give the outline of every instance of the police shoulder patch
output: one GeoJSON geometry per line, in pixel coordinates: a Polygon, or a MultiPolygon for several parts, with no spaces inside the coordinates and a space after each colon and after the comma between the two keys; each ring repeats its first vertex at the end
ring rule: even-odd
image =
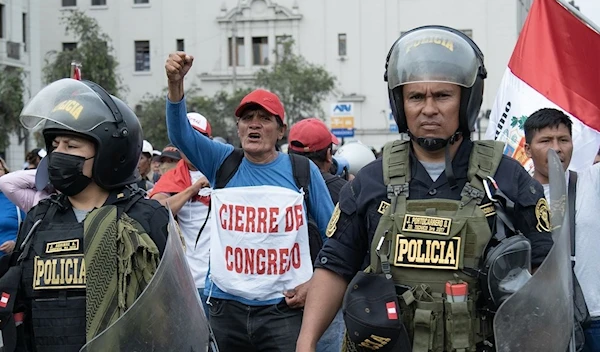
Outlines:
{"type": "Polygon", "coordinates": [[[335,232],[337,228],[337,223],[339,219],[341,211],[338,203],[335,207],[332,215],[328,224],[326,231],[326,235],[328,238],[332,237],[335,232]]]}
{"type": "Polygon", "coordinates": [[[550,216],[548,204],[545,198],[540,198],[537,203],[535,209],[535,213],[537,221],[536,229],[540,232],[551,232],[550,216]]]}

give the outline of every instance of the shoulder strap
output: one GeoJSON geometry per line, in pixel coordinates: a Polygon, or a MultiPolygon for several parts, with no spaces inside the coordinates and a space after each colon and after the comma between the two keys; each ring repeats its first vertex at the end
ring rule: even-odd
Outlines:
{"type": "Polygon", "coordinates": [[[214,189],[224,188],[231,179],[238,169],[241,163],[244,156],[243,149],[239,148],[235,148],[232,152],[223,162],[217,171],[214,189]]]}
{"type": "Polygon", "coordinates": [[[475,141],[470,155],[468,171],[467,177],[468,181],[461,193],[462,201],[465,204],[472,199],[476,199],[479,204],[485,196],[485,192],[483,184],[484,179],[495,174],[502,159],[505,143],[503,142],[486,140],[484,141],[475,141]]]}
{"type": "Polygon", "coordinates": [[[292,171],[293,175],[296,185],[299,189],[303,189],[304,193],[304,198],[307,208],[307,213],[310,214],[309,188],[310,180],[310,163],[309,159],[303,156],[295,154],[289,154],[290,160],[292,167],[292,171]]]}
{"type": "Polygon", "coordinates": [[[409,150],[410,146],[409,141],[399,140],[394,140],[396,141],[389,142],[384,146],[382,159],[383,163],[383,173],[384,183],[387,187],[389,198],[402,194],[408,198],[410,177],[409,156],[409,150]]]}
{"type": "Polygon", "coordinates": [[[578,176],[576,172],[570,170],[569,173],[568,196],[569,216],[571,239],[571,253],[572,259],[575,258],[576,251],[575,236],[576,236],[575,229],[575,212],[576,212],[575,208],[576,192],[577,176],[578,176]]]}

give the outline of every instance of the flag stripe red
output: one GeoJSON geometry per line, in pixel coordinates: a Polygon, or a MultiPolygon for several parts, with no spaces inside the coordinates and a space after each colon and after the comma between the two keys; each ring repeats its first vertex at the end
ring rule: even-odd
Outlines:
{"type": "Polygon", "coordinates": [[[597,90],[600,79],[600,35],[577,18],[555,0],[535,0],[520,35],[509,63],[509,67],[513,74],[550,100],[591,128],[600,131],[600,95],[597,90]]]}

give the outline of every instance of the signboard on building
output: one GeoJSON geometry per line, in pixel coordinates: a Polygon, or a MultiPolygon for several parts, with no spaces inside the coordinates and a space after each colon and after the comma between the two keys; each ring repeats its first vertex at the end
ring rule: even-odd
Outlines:
{"type": "Polygon", "coordinates": [[[333,134],[337,137],[354,137],[354,103],[335,103],[331,105],[330,117],[331,125],[331,130],[333,134]]]}

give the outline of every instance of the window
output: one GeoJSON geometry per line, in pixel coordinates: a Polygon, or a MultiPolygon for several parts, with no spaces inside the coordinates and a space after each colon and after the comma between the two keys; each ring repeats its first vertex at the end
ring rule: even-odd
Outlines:
{"type": "Polygon", "coordinates": [[[92,6],[106,6],[106,0],[92,0],[91,3],[92,6]]]}
{"type": "Polygon", "coordinates": [[[63,51],[68,51],[75,50],[77,47],[77,43],[75,42],[64,42],[63,44],[62,42],[63,51]]]}
{"type": "Polygon", "coordinates": [[[77,1],[75,0],[62,0],[62,6],[65,7],[70,7],[77,6],[77,1]]]}
{"type": "Polygon", "coordinates": [[[276,57],[278,61],[280,59],[279,58],[283,57],[285,53],[285,43],[292,40],[290,35],[283,35],[281,36],[277,36],[276,39],[276,57]]]}
{"type": "Polygon", "coordinates": [[[134,4],[148,4],[149,2],[149,0],[134,0],[134,4]]]}
{"type": "Polygon", "coordinates": [[[0,4],[0,38],[3,38],[4,34],[3,32],[4,22],[4,5],[0,4]]]}
{"type": "Polygon", "coordinates": [[[228,44],[229,62],[229,66],[233,66],[233,57],[232,52],[235,51],[235,58],[237,65],[235,66],[245,66],[245,51],[244,38],[238,37],[236,39],[236,45],[234,49],[232,43],[232,38],[228,38],[228,44]]]}
{"type": "Polygon", "coordinates": [[[346,56],[347,54],[347,35],[344,33],[339,33],[338,36],[338,56],[346,56]]]}
{"type": "Polygon", "coordinates": [[[176,42],[176,50],[179,51],[185,51],[184,39],[177,39],[176,42]]]}
{"type": "Polygon", "coordinates": [[[26,53],[27,49],[27,15],[26,13],[22,13],[22,35],[23,49],[26,53]]]}
{"type": "Polygon", "coordinates": [[[150,71],[150,45],[149,41],[135,41],[135,71],[150,71]]]}
{"type": "Polygon", "coordinates": [[[269,53],[268,48],[268,37],[253,37],[252,39],[253,61],[253,65],[269,65],[268,58],[269,53]]]}

